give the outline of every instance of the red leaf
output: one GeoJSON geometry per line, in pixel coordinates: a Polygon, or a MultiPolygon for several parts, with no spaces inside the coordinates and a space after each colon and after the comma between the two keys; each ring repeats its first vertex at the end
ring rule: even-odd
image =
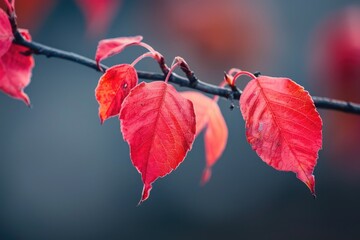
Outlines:
{"type": "Polygon", "coordinates": [[[10,24],[9,19],[6,13],[1,9],[0,10],[0,57],[4,55],[9,49],[12,43],[13,38],[12,29],[10,24]]]}
{"type": "Polygon", "coordinates": [[[205,145],[206,159],[206,166],[202,178],[202,184],[205,184],[210,179],[211,175],[211,168],[217,161],[223,152],[225,148],[227,143],[228,131],[226,123],[219,108],[217,103],[212,99],[202,94],[197,92],[188,91],[180,93],[182,96],[192,101],[194,105],[194,109],[196,117],[196,136],[200,133],[205,126],[207,126],[204,138],[205,145]]]}
{"type": "Polygon", "coordinates": [[[119,53],[129,46],[138,44],[142,41],[143,37],[141,36],[135,36],[133,37],[123,37],[107,39],[101,40],[98,45],[97,48],[95,59],[98,65],[99,65],[101,61],[109,57],[119,53]]]}
{"type": "Polygon", "coordinates": [[[122,2],[119,0],[76,0],[85,17],[87,24],[87,32],[93,36],[96,36],[104,33],[108,28],[111,22],[116,15],[116,12],[122,2]]]}
{"type": "Polygon", "coordinates": [[[117,65],[110,68],[102,75],[95,91],[96,98],[99,104],[99,115],[101,123],[102,123],[107,119],[120,113],[121,105],[124,99],[129,93],[131,89],[137,85],[138,81],[137,73],[135,69],[131,65],[125,64],[120,64],[122,65],[117,65]]]}
{"type": "Polygon", "coordinates": [[[196,129],[196,125],[193,104],[178,93],[173,86],[163,82],[157,81],[150,83],[141,83],[132,89],[130,93],[125,99],[122,105],[122,109],[120,114],[121,128],[124,138],[128,143],[130,147],[130,155],[133,164],[142,176],[142,180],[144,184],[141,201],[145,201],[148,197],[154,181],[159,177],[163,177],[178,167],[178,166],[184,159],[187,153],[191,148],[194,140],[196,129]]]}
{"type": "Polygon", "coordinates": [[[317,161],[318,153],[322,145],[322,121],[308,92],[302,87],[289,79],[262,76],[250,81],[242,93],[240,100],[240,104],[241,112],[246,123],[246,132],[247,140],[264,162],[276,169],[282,171],[291,171],[295,173],[300,180],[304,182],[315,197],[315,180],[313,171],[317,161]]]}
{"type": "MultiPolygon", "coordinates": [[[[9,95],[15,98],[23,100],[27,105],[30,105],[30,101],[27,95],[22,91],[30,82],[32,68],[34,67],[34,58],[30,55],[24,55],[28,50],[27,48],[18,45],[12,44],[8,51],[0,58],[0,89],[9,95]]],[[[21,33],[26,40],[31,40],[31,37],[27,30],[20,30],[21,33]]]]}

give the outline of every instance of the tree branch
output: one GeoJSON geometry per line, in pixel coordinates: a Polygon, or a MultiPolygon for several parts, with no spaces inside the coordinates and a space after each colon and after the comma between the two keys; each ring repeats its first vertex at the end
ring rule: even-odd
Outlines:
{"type": "MultiPolygon", "coordinates": [[[[25,40],[17,30],[14,35],[15,36],[14,43],[29,48],[33,54],[44,55],[49,58],[51,57],[63,59],[77,63],[86,66],[95,70],[101,72],[95,61],[91,59],[78,54],[54,48],[35,42],[30,42],[25,40]]],[[[218,86],[206,83],[197,79],[196,84],[194,84],[187,78],[177,75],[174,72],[168,81],[178,85],[198,90],[209,94],[216,95],[229,99],[240,99],[241,91],[237,89],[231,89],[219,87],[218,86]]],[[[332,99],[324,97],[312,96],[312,98],[317,108],[327,109],[345,112],[347,113],[360,114],[360,104],[340,100],[332,99]]],[[[157,73],[141,71],[137,71],[139,78],[150,80],[164,80],[166,76],[161,73],[157,73]]],[[[108,67],[102,64],[101,63],[101,68],[105,71],[108,67]]]]}

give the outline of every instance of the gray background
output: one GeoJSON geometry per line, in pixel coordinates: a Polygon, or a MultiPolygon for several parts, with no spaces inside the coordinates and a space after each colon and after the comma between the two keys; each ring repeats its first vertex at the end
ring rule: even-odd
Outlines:
{"type": "MultiPolygon", "coordinates": [[[[100,74],[83,66],[57,59],[47,59],[42,56],[36,56],[36,66],[33,72],[32,82],[26,90],[31,99],[33,107],[29,109],[21,102],[0,94],[0,239],[249,239],[360,239],[360,181],[357,174],[351,176],[331,162],[331,152],[327,146],[332,137],[326,128],[327,121],[324,110],[324,143],[315,172],[318,198],[314,201],[305,185],[296,179],[293,173],[277,172],[262,162],[251,149],[245,138],[243,121],[237,107],[233,112],[228,109],[230,103],[220,99],[220,105],[229,128],[229,142],[222,157],[214,168],[212,180],[205,186],[200,188],[199,182],[204,164],[204,152],[202,134],[197,140],[184,162],[175,172],[155,183],[149,200],[137,208],[142,188],[140,176],[130,162],[127,144],[123,140],[119,130],[119,121],[110,118],[102,127],[98,120],[94,89],[100,74]]],[[[334,10],[359,1],[329,0],[307,1],[272,0],[259,2],[272,10],[270,17],[275,25],[276,36],[270,63],[250,66],[250,71],[261,70],[264,74],[276,76],[289,76],[316,94],[325,94],[308,81],[307,63],[309,51],[309,40],[318,22],[334,10]]],[[[191,51],[167,30],[166,19],[159,21],[160,14],[150,1],[124,1],[124,2],[106,37],[134,35],[144,35],[145,41],[164,54],[170,64],[173,56],[180,55],[186,59],[202,80],[215,82],[222,78],[223,71],[230,67],[219,64],[220,71],[208,70],[193,60],[191,51]]],[[[93,58],[98,39],[87,39],[84,33],[85,23],[79,10],[72,1],[59,1],[44,23],[33,36],[34,40],[93,58]]],[[[142,50],[135,48],[105,62],[109,65],[122,62],[131,62],[142,50]]],[[[158,70],[157,66],[150,59],[137,66],[145,70],[158,70]]],[[[360,121],[356,115],[352,121],[360,121]]],[[[255,29],[250,34],[258,34],[255,29]]]]}

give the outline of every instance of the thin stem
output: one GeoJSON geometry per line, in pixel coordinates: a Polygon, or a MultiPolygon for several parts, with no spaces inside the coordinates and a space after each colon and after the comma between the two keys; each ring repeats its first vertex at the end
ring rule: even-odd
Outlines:
{"type": "Polygon", "coordinates": [[[196,78],[194,73],[190,68],[190,67],[184,59],[180,57],[177,57],[173,60],[180,63],[180,67],[181,69],[185,74],[192,85],[196,85],[197,83],[197,78],[196,78]]]}
{"type": "Polygon", "coordinates": [[[240,71],[242,70],[239,71],[234,75],[232,83],[234,85],[236,84],[236,80],[241,76],[244,75],[248,76],[253,79],[256,79],[256,76],[253,74],[247,71],[240,71]]]}
{"type": "Polygon", "coordinates": [[[152,52],[149,52],[145,53],[140,56],[134,60],[131,64],[134,68],[136,64],[140,61],[146,57],[150,57],[154,58],[154,53],[152,52]]]}
{"type": "Polygon", "coordinates": [[[169,70],[165,79],[165,83],[168,83],[168,81],[172,73],[176,68],[176,67],[180,66],[181,62],[182,61],[179,61],[175,58],[171,66],[170,70],[169,70]]]}
{"type": "MultiPolygon", "coordinates": [[[[18,31],[15,35],[14,43],[29,48],[34,54],[63,59],[77,63],[93,69],[96,71],[101,72],[98,67],[95,61],[91,59],[78,54],[54,48],[34,42],[29,42],[22,38],[18,31]]],[[[220,87],[197,80],[197,84],[193,86],[189,80],[174,73],[172,73],[172,77],[168,79],[168,81],[178,85],[194,89],[206,93],[229,99],[239,99],[242,92],[220,87]]],[[[319,108],[339,111],[347,113],[358,114],[360,115],[360,104],[338,100],[322,97],[312,96],[316,107],[319,108]]],[[[163,80],[167,77],[164,73],[160,73],[137,71],[139,79],[156,80],[163,80]]],[[[102,64],[101,66],[105,71],[108,67],[102,64]]]]}
{"type": "Polygon", "coordinates": [[[149,45],[143,42],[140,42],[138,45],[143,47],[150,51],[151,52],[155,53],[157,52],[153,49],[155,48],[153,48],[149,45]]]}

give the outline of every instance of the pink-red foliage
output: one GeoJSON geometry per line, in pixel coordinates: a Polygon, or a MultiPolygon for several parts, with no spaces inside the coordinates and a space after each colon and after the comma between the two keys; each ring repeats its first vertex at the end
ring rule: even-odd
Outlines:
{"type": "Polygon", "coordinates": [[[129,93],[131,89],[137,85],[138,81],[137,73],[135,69],[131,65],[125,64],[119,64],[121,65],[116,65],[106,70],[106,71],[101,77],[95,90],[95,95],[97,100],[99,104],[99,115],[101,123],[102,123],[107,119],[120,113],[122,103],[125,98],[129,93]]]}
{"type": "Polygon", "coordinates": [[[132,37],[122,37],[107,39],[101,40],[98,44],[97,50],[96,52],[95,59],[98,65],[99,65],[101,61],[109,57],[119,53],[123,51],[126,47],[133,45],[137,45],[142,41],[143,37],[141,36],[136,36],[132,37]]]}
{"type": "Polygon", "coordinates": [[[198,92],[187,91],[180,94],[193,102],[196,118],[196,136],[206,127],[204,138],[205,145],[206,165],[203,173],[202,180],[203,185],[210,180],[211,174],[211,168],[217,161],[220,157],[226,147],[228,135],[228,131],[226,123],[218,106],[217,102],[210,98],[198,92]]]}
{"type": "Polygon", "coordinates": [[[252,147],[264,162],[276,169],[282,171],[291,171],[296,173],[297,177],[307,185],[311,192],[315,195],[315,180],[313,172],[318,156],[318,152],[322,146],[322,121],[308,92],[302,87],[291,80],[286,78],[278,78],[262,76],[250,81],[242,93],[240,100],[240,109],[246,123],[246,136],[248,141],[252,147]]]}
{"type": "MultiPolygon", "coordinates": [[[[28,50],[27,48],[12,43],[13,38],[11,26],[7,14],[0,8],[0,90],[1,90],[10,96],[24,101],[28,105],[30,105],[30,100],[28,96],[24,92],[24,88],[30,83],[31,73],[34,66],[34,60],[31,55],[27,54],[28,50]]],[[[20,30],[21,35],[27,40],[31,40],[31,36],[27,30],[20,30]]]]}
{"type": "Polygon", "coordinates": [[[193,106],[191,102],[180,95],[173,86],[163,82],[154,82],[150,83],[141,83],[131,90],[130,94],[125,98],[120,115],[121,125],[121,129],[124,138],[128,143],[130,147],[130,154],[132,162],[141,175],[144,185],[141,201],[145,201],[149,196],[152,184],[157,178],[165,176],[178,167],[178,166],[184,159],[187,153],[191,148],[195,137],[196,129],[195,116],[193,106]]]}

